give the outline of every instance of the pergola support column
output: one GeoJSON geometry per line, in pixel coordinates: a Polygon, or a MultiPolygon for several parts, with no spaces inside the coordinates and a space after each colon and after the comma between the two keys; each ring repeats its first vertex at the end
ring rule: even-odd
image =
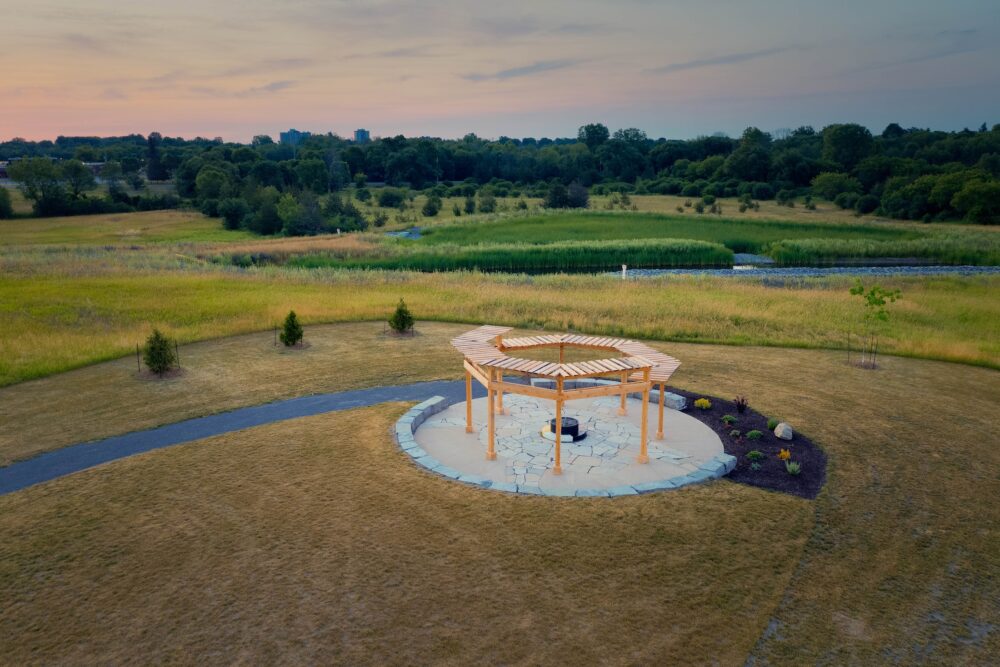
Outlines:
{"type": "Polygon", "coordinates": [[[650,373],[649,369],[645,369],[643,375],[646,385],[642,393],[641,429],[640,430],[640,453],[637,459],[640,464],[645,464],[649,463],[647,435],[648,423],[648,416],[649,394],[650,386],[649,377],[650,373]]]}
{"type": "Polygon", "coordinates": [[[558,395],[556,399],[555,422],[556,426],[555,431],[555,446],[553,475],[562,475],[561,458],[561,442],[563,395],[563,378],[557,378],[557,389],[558,395]]]}
{"type": "Polygon", "coordinates": [[[620,392],[620,406],[618,412],[618,416],[627,416],[627,411],[626,403],[627,397],[627,391],[624,386],[628,381],[628,372],[621,372],[621,383],[623,387],[620,392]]]}
{"type": "Polygon", "coordinates": [[[467,369],[465,373],[466,393],[466,433],[473,433],[474,431],[472,415],[472,375],[467,369]]]}
{"type": "Polygon", "coordinates": [[[664,415],[665,393],[665,383],[660,382],[659,387],[658,416],[658,429],[656,435],[657,440],[664,440],[664,415]]]}
{"type": "Polygon", "coordinates": [[[497,380],[502,386],[498,388],[497,395],[498,400],[497,405],[497,413],[501,415],[506,414],[504,408],[503,399],[504,393],[502,388],[503,378],[503,372],[498,370],[497,380]]]}
{"type": "Polygon", "coordinates": [[[494,373],[493,369],[489,369],[489,381],[487,386],[488,398],[488,448],[486,456],[486,460],[496,460],[495,443],[495,404],[494,373]]]}

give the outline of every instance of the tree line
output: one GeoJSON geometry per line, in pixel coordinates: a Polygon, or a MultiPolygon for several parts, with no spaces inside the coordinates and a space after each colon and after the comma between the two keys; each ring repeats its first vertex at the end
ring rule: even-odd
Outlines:
{"type": "MultiPolygon", "coordinates": [[[[434,196],[474,196],[486,186],[490,196],[540,196],[554,202],[579,204],[581,187],[591,193],[675,194],[690,197],[730,197],[787,202],[806,196],[823,197],[848,210],[923,221],[958,219],[983,223],[1000,223],[1000,125],[953,133],[889,125],[877,136],[858,124],[834,124],[819,130],[806,126],[772,135],[750,126],[740,137],[705,136],[687,140],[651,139],[640,129],[628,128],[612,132],[602,123],[581,126],[575,138],[484,140],[472,134],[456,140],[394,136],[359,145],[332,134],[311,136],[297,146],[278,143],[261,134],[248,145],[204,139],[185,140],[152,134],[113,138],[61,137],[53,142],[10,141],[0,144],[0,158],[37,157],[99,162],[122,182],[137,187],[144,181],[174,180],[177,195],[212,215],[228,214],[226,221],[264,233],[280,232],[290,226],[312,231],[335,220],[347,229],[371,223],[352,201],[365,199],[369,182],[426,191],[434,196]],[[358,197],[328,196],[349,189],[358,197]]],[[[55,184],[56,199],[81,200],[70,174],[55,184]]],[[[40,213],[47,195],[36,187],[24,190],[40,213]]],[[[118,204],[136,207],[156,202],[126,201],[119,190],[118,204]]],[[[51,173],[41,179],[52,184],[51,173]]]]}

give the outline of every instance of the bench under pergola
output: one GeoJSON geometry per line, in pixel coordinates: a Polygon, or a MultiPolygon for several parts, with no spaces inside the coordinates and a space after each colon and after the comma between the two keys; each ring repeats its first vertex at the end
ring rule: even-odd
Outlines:
{"type": "Polygon", "coordinates": [[[503,413],[503,393],[507,392],[553,400],[555,404],[555,452],[553,474],[561,474],[561,440],[563,403],[567,400],[617,395],[621,397],[619,415],[626,415],[626,399],[629,393],[642,392],[642,410],[639,463],[649,463],[647,429],[649,396],[653,384],[659,384],[658,425],[656,440],[664,439],[664,400],[666,383],[680,364],[678,360],[639,342],[625,339],[568,334],[556,334],[506,339],[502,337],[512,328],[488,325],[476,328],[452,340],[451,344],[464,355],[466,390],[466,432],[473,433],[472,410],[472,379],[476,378],[487,390],[488,404],[488,440],[487,459],[495,460],[495,413],[503,413]],[[607,359],[567,363],[563,360],[566,347],[608,351],[618,355],[607,359]],[[534,360],[509,356],[506,352],[537,348],[559,348],[559,363],[534,360]],[[517,374],[530,378],[544,378],[553,381],[553,389],[505,381],[504,374],[517,374]],[[566,388],[566,381],[595,378],[612,379],[613,383],[588,387],[566,388]]]}

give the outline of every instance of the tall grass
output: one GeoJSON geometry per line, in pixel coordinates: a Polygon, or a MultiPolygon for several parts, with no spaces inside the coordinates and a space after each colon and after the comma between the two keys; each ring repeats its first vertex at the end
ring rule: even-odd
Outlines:
{"type": "Polygon", "coordinates": [[[895,258],[915,258],[945,264],[990,265],[1000,264],[1000,235],[993,233],[975,233],[967,232],[960,234],[937,234],[923,238],[882,241],[862,239],[818,239],[784,240],[771,244],[767,253],[780,264],[797,265],[833,264],[848,259],[895,258]]]}
{"type": "MultiPolygon", "coordinates": [[[[106,269],[74,263],[64,270],[52,256],[48,273],[1,271],[0,280],[0,386],[131,353],[155,326],[184,342],[271,329],[293,307],[306,323],[386,319],[402,296],[418,319],[498,324],[563,331],[573,329],[596,334],[680,341],[840,349],[861,312],[860,302],[848,294],[850,278],[795,281],[775,289],[753,280],[680,276],[634,281],[588,275],[521,275],[466,273],[424,273],[293,269],[282,267],[243,270],[212,265],[136,268],[113,266],[106,269]]],[[[884,278],[881,284],[903,290],[881,342],[882,352],[1000,367],[1000,277],[943,278],[884,278]]]]}
{"type": "Polygon", "coordinates": [[[313,268],[336,266],[356,268],[397,269],[428,272],[466,270],[477,270],[489,272],[560,272],[614,270],[624,264],[635,267],[709,267],[732,266],[734,253],[721,245],[702,241],[671,239],[652,240],[600,241],[564,241],[539,245],[517,243],[468,246],[454,245],[425,246],[416,244],[383,245],[389,252],[383,255],[373,253],[368,256],[340,256],[325,254],[308,254],[292,257],[286,261],[290,267],[313,268]]]}

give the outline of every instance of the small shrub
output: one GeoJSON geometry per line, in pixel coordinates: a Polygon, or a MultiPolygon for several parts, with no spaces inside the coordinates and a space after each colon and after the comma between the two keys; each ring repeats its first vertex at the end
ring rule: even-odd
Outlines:
{"type": "Polygon", "coordinates": [[[799,463],[795,462],[789,460],[785,462],[785,467],[788,474],[795,476],[799,475],[801,471],[801,466],[799,463]]]}
{"type": "Polygon", "coordinates": [[[777,455],[779,459],[783,461],[787,461],[791,459],[791,454],[790,450],[784,448],[779,451],[778,455],[777,455]]]}
{"type": "Polygon", "coordinates": [[[516,206],[516,210],[528,210],[528,204],[526,200],[522,197],[517,200],[516,206]]]}
{"type": "Polygon", "coordinates": [[[679,205],[676,208],[677,212],[679,213],[683,213],[684,211],[684,207],[679,205]]]}
{"type": "Polygon", "coordinates": [[[702,202],[707,205],[715,204],[716,200],[715,195],[707,194],[702,196],[702,202]]]}
{"type": "Polygon", "coordinates": [[[143,354],[144,362],[151,372],[161,376],[176,365],[176,354],[170,340],[155,327],[146,342],[143,354]]]}
{"type": "Polygon", "coordinates": [[[752,462],[750,466],[752,471],[759,471],[762,467],[761,463],[754,461],[756,462],[752,462]]]}
{"type": "Polygon", "coordinates": [[[738,413],[743,414],[748,406],[748,399],[744,396],[738,394],[733,401],[738,413]]]}
{"type": "Polygon", "coordinates": [[[403,333],[412,330],[414,319],[402,298],[401,298],[392,316],[389,318],[388,323],[392,329],[398,333],[403,333]]]}
{"type": "Polygon", "coordinates": [[[721,421],[722,421],[728,425],[732,425],[738,421],[738,419],[732,415],[726,414],[721,417],[721,421]]]}
{"type": "Polygon", "coordinates": [[[739,207],[738,208],[740,213],[744,213],[748,210],[748,205],[745,203],[740,203],[739,207]]]}
{"type": "Polygon", "coordinates": [[[426,217],[433,217],[437,215],[441,207],[441,199],[435,195],[433,195],[428,197],[422,208],[422,214],[426,217]]]}
{"type": "Polygon", "coordinates": [[[303,329],[297,318],[294,310],[290,310],[283,323],[282,331],[279,336],[280,340],[286,347],[290,347],[299,343],[303,337],[303,329]]]}
{"type": "Polygon", "coordinates": [[[704,213],[705,208],[703,202],[699,201],[697,202],[696,202],[694,206],[694,210],[699,214],[704,213]]]}
{"type": "Polygon", "coordinates": [[[691,200],[686,200],[683,205],[684,205],[685,208],[690,208],[692,207],[692,203],[691,200]]]}
{"type": "Polygon", "coordinates": [[[734,429],[729,432],[729,434],[732,438],[737,439],[741,436],[741,431],[738,429],[734,429]]]}
{"type": "Polygon", "coordinates": [[[462,213],[462,209],[457,203],[453,205],[452,213],[453,211],[453,216],[457,217],[461,217],[462,213]]]}
{"type": "Polygon", "coordinates": [[[751,461],[760,461],[766,458],[764,453],[758,450],[752,450],[746,454],[746,458],[751,461]]]}
{"type": "Polygon", "coordinates": [[[746,434],[748,439],[753,440],[758,440],[762,437],[763,433],[757,429],[753,429],[746,434]]]}
{"type": "Polygon", "coordinates": [[[699,398],[694,401],[694,406],[699,409],[706,410],[710,409],[712,405],[710,400],[706,398],[699,398]]]}
{"type": "Polygon", "coordinates": [[[767,426],[768,430],[773,431],[777,426],[780,423],[778,419],[772,418],[767,419],[767,426]]]}
{"type": "Polygon", "coordinates": [[[387,208],[400,208],[405,201],[405,195],[401,190],[394,188],[387,187],[380,191],[377,199],[379,206],[387,208]]]}

